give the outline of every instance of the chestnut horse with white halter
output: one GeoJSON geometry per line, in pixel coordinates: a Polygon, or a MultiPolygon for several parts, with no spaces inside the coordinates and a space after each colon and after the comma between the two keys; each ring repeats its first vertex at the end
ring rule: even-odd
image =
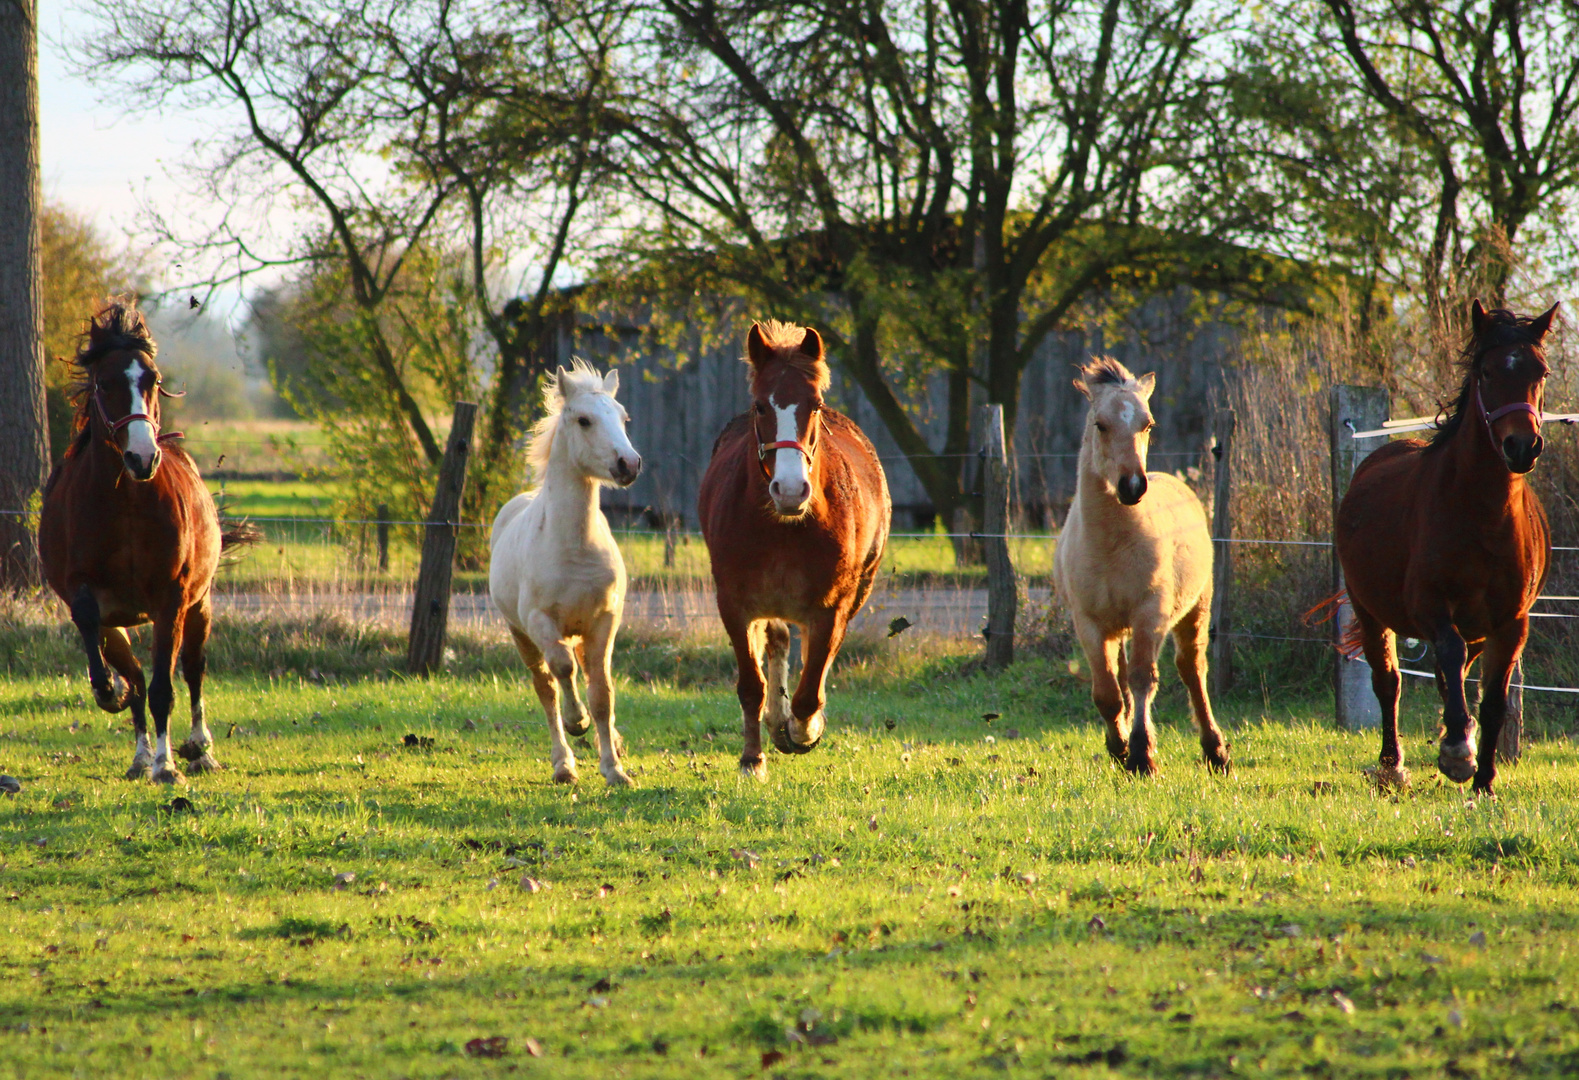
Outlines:
{"type": "Polygon", "coordinates": [[[770,320],[753,326],[747,339],[753,409],[730,422],[716,441],[699,496],[700,525],[709,550],[720,616],[733,644],[738,667],[737,693],[743,713],[742,774],[766,779],[760,724],[765,717],[775,745],[784,753],[804,754],[816,747],[824,732],[825,677],[842,643],[848,623],[865,602],[879,568],[889,531],[891,508],[886,479],[874,448],[857,425],[823,403],[830,376],[818,332],[770,320]],[[804,635],[804,664],[793,700],[788,694],[789,621],[800,625],[804,635]]]}
{"type": "Polygon", "coordinates": [[[1464,352],[1465,374],[1458,396],[1432,440],[1396,440],[1370,454],[1356,471],[1337,514],[1334,537],[1355,619],[1349,635],[1364,649],[1382,714],[1378,783],[1402,787],[1409,781],[1396,731],[1400,681],[1396,652],[1397,634],[1433,642],[1445,730],[1439,746],[1438,769],[1456,783],[1473,778],[1475,792],[1491,793],[1498,739],[1505,716],[1510,677],[1528,636],[1528,614],[1544,583],[1551,549],[1545,511],[1525,480],[1542,450],[1543,388],[1549,371],[1541,345],[1558,307],[1532,318],[1499,309],[1487,312],[1476,299],[1472,307],[1472,337],[1464,352]],[[1465,671],[1480,656],[1482,687],[1478,748],[1471,750],[1473,728],[1464,691],[1465,671]]]}
{"type": "Polygon", "coordinates": [[[90,684],[98,707],[113,713],[131,707],[138,742],[127,778],[174,784],[185,780],[172,759],[168,733],[175,655],[179,651],[191,701],[191,735],[179,752],[196,771],[216,770],[201,692],[210,619],[210,588],[223,548],[257,537],[250,525],[222,529],[216,507],[191,458],[175,442],[180,432],[160,432],[159,395],[175,396],[164,390],[154,359],[156,347],[141,313],[130,303],[112,299],[94,316],[77,355],[75,439],[46,482],[39,532],[40,555],[47,582],[69,607],[87,653],[90,684]],[[154,622],[152,682],[147,685],[124,628],[154,622]],[[149,748],[144,702],[154,714],[156,743],[149,748]]]}

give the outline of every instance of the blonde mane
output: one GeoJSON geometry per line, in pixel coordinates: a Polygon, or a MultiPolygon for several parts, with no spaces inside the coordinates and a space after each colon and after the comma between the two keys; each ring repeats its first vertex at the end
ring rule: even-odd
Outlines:
{"type": "Polygon", "coordinates": [[[554,439],[563,407],[568,397],[582,393],[603,393],[603,378],[581,358],[573,358],[569,370],[559,369],[563,374],[562,381],[559,373],[549,375],[545,381],[542,392],[545,415],[535,423],[532,429],[527,452],[527,460],[531,475],[530,483],[534,489],[541,486],[546,473],[554,439]]]}
{"type": "MultiPolygon", "coordinates": [[[[826,361],[819,357],[811,357],[799,350],[807,332],[806,327],[774,319],[765,319],[756,324],[765,345],[775,353],[777,359],[808,376],[819,394],[827,391],[831,383],[830,369],[826,361]]],[[[757,373],[753,366],[752,379],[754,384],[757,373]]]]}

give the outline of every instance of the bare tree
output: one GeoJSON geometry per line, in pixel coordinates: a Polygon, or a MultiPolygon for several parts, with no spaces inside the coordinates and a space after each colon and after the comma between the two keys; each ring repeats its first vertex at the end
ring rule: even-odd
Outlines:
{"type": "Polygon", "coordinates": [[[15,591],[38,581],[36,538],[29,513],[43,483],[48,454],[44,407],[43,338],[43,302],[40,259],[42,197],[41,193],[37,53],[37,9],[35,0],[0,0],[0,398],[6,412],[0,423],[0,587],[15,591]]]}

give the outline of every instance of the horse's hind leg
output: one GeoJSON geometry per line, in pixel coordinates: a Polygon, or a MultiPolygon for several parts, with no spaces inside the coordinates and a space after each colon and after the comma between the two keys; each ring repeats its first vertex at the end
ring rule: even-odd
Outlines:
{"type": "Polygon", "coordinates": [[[180,616],[180,604],[172,603],[155,618],[151,677],[148,690],[148,704],[154,720],[155,738],[152,778],[155,782],[167,784],[185,784],[185,778],[175,764],[170,743],[169,724],[174,698],[173,679],[175,656],[181,644],[184,621],[180,616]]]}
{"type": "Polygon", "coordinates": [[[1199,735],[1204,758],[1212,770],[1226,773],[1232,768],[1227,745],[1215,720],[1206,687],[1207,658],[1210,618],[1210,596],[1202,598],[1192,610],[1183,617],[1173,630],[1175,645],[1175,666],[1190,698],[1192,713],[1199,735]]]}
{"type": "Polygon", "coordinates": [[[124,683],[117,687],[114,678],[106,665],[102,649],[100,609],[97,599],[88,585],[82,585],[71,602],[71,616],[80,633],[87,658],[90,684],[97,705],[106,712],[116,713],[126,708],[129,696],[129,685],[124,683]]]}
{"type": "Polygon", "coordinates": [[[1077,614],[1074,619],[1076,632],[1086,656],[1092,679],[1092,698],[1106,726],[1106,747],[1111,757],[1122,764],[1128,755],[1128,741],[1124,729],[1130,710],[1126,663],[1124,656],[1122,638],[1106,639],[1096,625],[1077,614]]]}
{"type": "Polygon", "coordinates": [[[190,768],[197,772],[218,771],[221,767],[211,752],[213,738],[206,722],[202,689],[206,668],[206,643],[210,632],[211,616],[209,598],[205,598],[190,608],[186,616],[180,656],[183,676],[188,688],[191,713],[191,726],[188,739],[177,749],[179,756],[189,762],[190,768]]]}
{"type": "Polygon", "coordinates": [[[1435,621],[1436,635],[1435,641],[1437,662],[1444,681],[1444,725],[1446,730],[1438,748],[1438,769],[1451,780],[1461,784],[1476,773],[1475,755],[1470,740],[1471,731],[1474,725],[1468,711],[1464,688],[1464,680],[1469,652],[1468,646],[1449,616],[1445,615],[1435,621]]]}
{"type": "Polygon", "coordinates": [[[613,612],[607,612],[595,621],[586,640],[583,654],[588,683],[588,698],[600,745],[600,771],[610,786],[631,786],[633,782],[619,761],[624,746],[615,726],[614,695],[610,673],[611,658],[619,621],[613,612]]]}
{"type": "Polygon", "coordinates": [[[1371,673],[1372,688],[1380,706],[1382,744],[1378,762],[1377,783],[1382,789],[1407,787],[1410,781],[1398,737],[1398,710],[1402,679],[1398,669],[1395,634],[1355,603],[1352,610],[1359,627],[1364,654],[1371,673]]]}
{"type": "Polygon", "coordinates": [[[764,704],[765,719],[771,732],[776,732],[791,719],[791,702],[788,687],[789,672],[790,630],[786,622],[773,620],[766,623],[763,630],[764,640],[762,663],[766,678],[766,694],[764,704]]]}
{"type": "Polygon", "coordinates": [[[1477,751],[1477,764],[1472,791],[1491,795],[1496,772],[1495,767],[1498,743],[1507,712],[1507,695],[1512,672],[1522,651],[1527,637],[1528,623],[1526,618],[1519,620],[1488,638],[1482,659],[1481,680],[1480,730],[1477,751]]]}
{"type": "Polygon", "coordinates": [[[534,688],[545,712],[551,740],[551,758],[554,782],[568,784],[577,782],[576,763],[573,752],[566,738],[560,718],[557,683],[536,644],[522,631],[512,626],[511,631],[514,642],[533,679],[534,688]]]}
{"type": "Polygon", "coordinates": [[[151,775],[153,756],[147,735],[145,703],[147,695],[143,670],[134,653],[125,630],[118,627],[103,628],[101,637],[105,659],[118,672],[129,688],[128,695],[136,738],[133,763],[125,775],[128,780],[146,779],[151,775]]]}

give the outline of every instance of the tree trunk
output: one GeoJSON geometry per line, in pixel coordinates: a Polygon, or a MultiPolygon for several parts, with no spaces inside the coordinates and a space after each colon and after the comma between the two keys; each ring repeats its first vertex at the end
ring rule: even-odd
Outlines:
{"type": "Polygon", "coordinates": [[[5,0],[0,3],[0,398],[6,413],[0,424],[0,586],[13,592],[36,583],[39,579],[32,504],[42,485],[49,456],[45,424],[40,223],[41,197],[37,67],[37,0],[5,0]]]}

